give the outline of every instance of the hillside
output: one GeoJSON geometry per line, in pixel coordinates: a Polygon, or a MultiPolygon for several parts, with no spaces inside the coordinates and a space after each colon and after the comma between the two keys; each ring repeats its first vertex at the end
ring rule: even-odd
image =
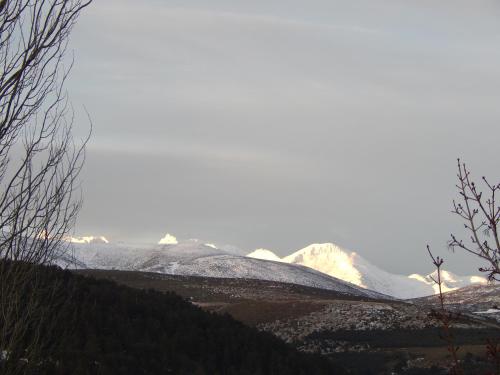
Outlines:
{"type": "MultiPolygon", "coordinates": [[[[167,235],[161,240],[159,245],[133,245],[121,243],[110,243],[102,237],[85,237],[73,243],[73,253],[59,258],[57,264],[64,268],[91,269],[111,269],[150,272],[165,274],[210,277],[243,278],[292,283],[307,286],[328,289],[367,297],[380,298],[384,295],[404,299],[421,297],[436,294],[436,286],[431,275],[414,274],[407,276],[390,273],[372,264],[357,253],[340,247],[331,243],[313,244],[282,258],[267,249],[258,249],[243,257],[240,250],[226,246],[220,247],[197,240],[178,241],[173,235],[167,235]]],[[[484,284],[487,280],[478,276],[458,276],[448,271],[442,271],[443,287],[446,292],[472,284],[484,284]]]]}
{"type": "Polygon", "coordinates": [[[156,246],[132,246],[128,245],[99,243],[74,244],[74,249],[71,257],[60,258],[57,263],[64,268],[89,269],[109,269],[150,272],[172,275],[183,275],[207,277],[238,278],[255,279],[289,283],[331,290],[357,296],[373,298],[390,298],[381,294],[355,285],[304,266],[247,257],[224,251],[195,240],[156,246]]]}
{"type": "MultiPolygon", "coordinates": [[[[428,374],[424,368],[435,365],[446,366],[449,360],[446,345],[440,338],[439,324],[429,316],[430,307],[398,301],[379,300],[353,296],[333,291],[277,282],[249,279],[195,277],[140,272],[103,270],[77,270],[79,274],[108,279],[139,289],[153,288],[162,291],[173,291],[206,310],[229,315],[262,331],[270,332],[286,341],[301,351],[320,353],[356,374],[388,374],[397,365],[408,368],[408,374],[428,374]]],[[[498,326],[471,317],[454,323],[453,328],[462,347],[461,359],[471,352],[480,357],[473,366],[484,365],[484,346],[487,339],[500,337],[498,326]]],[[[466,374],[478,374],[472,370],[466,374]]],[[[403,370],[396,374],[407,374],[403,370]]]]}
{"type": "MultiPolygon", "coordinates": [[[[444,300],[446,308],[486,320],[495,320],[500,322],[500,284],[492,284],[490,285],[472,285],[452,291],[444,293],[444,300]]],[[[429,296],[411,300],[411,302],[417,305],[435,308],[439,306],[439,301],[437,296],[429,296]]]]}
{"type": "Polygon", "coordinates": [[[140,290],[118,285],[111,281],[86,277],[52,267],[41,269],[40,276],[48,287],[57,283],[62,286],[57,292],[58,301],[62,302],[53,313],[54,318],[42,330],[53,343],[51,350],[44,353],[45,360],[36,366],[36,374],[165,374],[321,374],[342,373],[328,362],[317,356],[299,353],[270,334],[262,333],[238,322],[226,315],[217,315],[206,312],[172,293],[164,293],[152,290],[140,290]]]}

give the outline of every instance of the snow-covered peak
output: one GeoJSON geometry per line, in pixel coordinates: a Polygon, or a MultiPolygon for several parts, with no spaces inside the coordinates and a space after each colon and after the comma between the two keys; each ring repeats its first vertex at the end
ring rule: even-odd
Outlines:
{"type": "Polygon", "coordinates": [[[270,250],[264,249],[260,248],[262,249],[257,249],[250,253],[246,255],[247,257],[266,260],[275,261],[282,261],[280,257],[270,250]]]}
{"type": "Polygon", "coordinates": [[[159,240],[158,244],[161,245],[171,245],[178,244],[178,241],[176,237],[168,233],[164,236],[164,237],[159,240]]]}
{"type": "Polygon", "coordinates": [[[79,244],[101,243],[107,244],[110,242],[103,236],[82,236],[80,237],[71,237],[69,238],[69,242],[79,244]]]}
{"type": "MultiPolygon", "coordinates": [[[[354,252],[330,243],[323,244],[312,244],[282,259],[284,262],[303,265],[356,285],[400,298],[412,298],[430,295],[438,293],[439,288],[432,279],[436,279],[436,274],[424,275],[414,274],[409,276],[394,274],[383,270],[372,264],[354,252]]],[[[441,276],[443,282],[442,287],[443,292],[453,290],[474,283],[486,283],[486,279],[478,276],[458,276],[448,271],[443,270],[441,276]]]]}
{"type": "Polygon", "coordinates": [[[355,261],[357,254],[344,249],[332,243],[325,243],[321,244],[312,244],[290,255],[283,258],[284,262],[289,263],[300,264],[320,271],[327,274],[362,287],[366,287],[363,282],[362,275],[355,265],[355,261]]]}
{"type": "MultiPolygon", "coordinates": [[[[477,276],[459,276],[449,271],[442,270],[440,275],[442,284],[441,286],[442,292],[447,292],[451,291],[473,284],[478,284],[487,285],[487,279],[483,277],[477,276]]],[[[408,278],[417,280],[430,286],[431,286],[436,294],[439,293],[439,287],[436,282],[438,279],[437,271],[432,272],[432,273],[425,276],[418,274],[411,274],[408,278]]]]}
{"type": "MultiPolygon", "coordinates": [[[[414,274],[409,276],[390,273],[375,266],[355,252],[343,248],[332,243],[318,243],[310,245],[283,258],[266,249],[258,249],[248,254],[230,246],[211,243],[195,239],[178,241],[173,235],[167,234],[159,241],[159,245],[142,245],[108,244],[108,240],[102,236],[87,236],[70,238],[74,245],[74,259],[67,260],[68,266],[83,264],[87,267],[102,268],[131,269],[158,272],[174,273],[181,272],[175,268],[195,261],[201,267],[209,262],[213,270],[206,271],[204,275],[228,275],[269,279],[274,276],[265,274],[263,269],[270,266],[264,262],[274,263],[279,262],[306,267],[363,288],[400,298],[412,298],[432,295],[438,292],[438,288],[434,281],[436,273],[427,275],[414,274]],[[245,264],[244,268],[237,270],[230,270],[217,264],[219,258],[222,263],[233,258],[238,260],[234,266],[245,264]],[[245,268],[250,266],[261,267],[254,270],[245,268]]],[[[459,276],[442,269],[442,290],[446,292],[472,284],[486,284],[486,279],[479,276],[459,276]]],[[[289,268],[295,272],[296,268],[289,268]]]]}

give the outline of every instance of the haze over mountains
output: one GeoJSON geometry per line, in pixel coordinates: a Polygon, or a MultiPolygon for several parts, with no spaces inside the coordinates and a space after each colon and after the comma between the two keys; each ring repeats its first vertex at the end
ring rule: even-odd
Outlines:
{"type": "MultiPolygon", "coordinates": [[[[287,256],[281,258],[270,250],[258,249],[246,255],[240,251],[230,246],[218,246],[197,240],[178,241],[174,236],[167,234],[155,245],[134,245],[119,243],[110,243],[104,236],[72,238],[73,250],[71,254],[58,260],[58,264],[65,268],[131,270],[176,275],[204,276],[208,277],[257,279],[284,282],[327,289],[364,297],[381,298],[385,295],[404,299],[431,295],[436,292],[434,283],[430,275],[413,274],[408,276],[392,274],[377,267],[354,252],[342,248],[331,243],[310,245],[287,256]]],[[[478,276],[461,277],[446,271],[443,274],[445,291],[454,289],[477,283],[484,284],[487,280],[478,276]]]]}

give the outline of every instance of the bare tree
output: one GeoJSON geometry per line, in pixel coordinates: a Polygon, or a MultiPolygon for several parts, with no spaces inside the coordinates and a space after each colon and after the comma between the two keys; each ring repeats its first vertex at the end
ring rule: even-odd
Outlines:
{"type": "Polygon", "coordinates": [[[36,266],[51,263],[58,253],[64,250],[65,238],[72,227],[81,203],[77,188],[77,179],[84,161],[84,148],[88,138],[75,143],[72,133],[74,115],[64,88],[72,63],[65,58],[69,34],[81,12],[92,0],[0,0],[0,369],[5,373],[25,372],[27,367],[39,364],[44,340],[38,328],[53,312],[49,306],[58,289],[40,291],[40,276],[36,266]]]}
{"type": "MultiPolygon", "coordinates": [[[[453,201],[453,213],[459,216],[464,222],[464,227],[469,235],[469,240],[465,241],[452,234],[448,245],[452,250],[461,249],[485,261],[486,265],[478,270],[487,273],[489,281],[499,280],[500,272],[499,264],[500,260],[500,240],[499,236],[500,208],[497,196],[500,191],[500,183],[492,184],[483,175],[482,180],[487,190],[486,196],[479,189],[473,180],[467,166],[458,159],[457,187],[460,199],[453,201]]],[[[439,257],[434,257],[428,245],[427,250],[437,271],[437,279],[432,279],[439,287],[439,308],[432,311],[431,316],[439,322],[442,330],[442,338],[446,343],[453,362],[450,370],[451,374],[462,374],[463,372],[458,356],[459,347],[455,344],[455,340],[452,330],[452,324],[458,320],[460,315],[445,309],[445,296],[442,291],[441,268],[443,264],[443,259],[439,257]]],[[[500,347],[496,341],[488,340],[486,347],[487,357],[493,365],[496,374],[500,374],[500,347]]]]}
{"type": "Polygon", "coordinates": [[[486,177],[482,177],[483,182],[487,190],[487,194],[483,194],[472,179],[470,173],[465,164],[458,159],[458,184],[456,185],[460,197],[458,201],[453,201],[453,212],[464,220],[464,227],[468,231],[470,236],[469,241],[458,239],[453,233],[449,242],[449,246],[453,249],[459,248],[480,258],[486,261],[486,266],[481,268],[480,271],[487,273],[489,280],[499,280],[500,272],[499,264],[500,260],[500,239],[499,234],[500,212],[500,205],[498,201],[498,195],[500,192],[500,183],[493,184],[488,181],[486,177]]]}

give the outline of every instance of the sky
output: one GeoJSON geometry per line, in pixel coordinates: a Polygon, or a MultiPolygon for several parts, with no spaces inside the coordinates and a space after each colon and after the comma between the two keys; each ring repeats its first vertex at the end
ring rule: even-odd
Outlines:
{"type": "Polygon", "coordinates": [[[455,196],[456,158],[463,158],[478,178],[484,174],[494,181],[500,180],[498,149],[500,137],[500,6],[497,1],[431,0],[225,1],[153,1],[108,0],[95,2],[82,14],[69,42],[75,62],[67,87],[76,111],[76,135],[81,137],[89,129],[84,107],[92,118],[93,132],[82,177],[84,204],[75,231],[77,235],[103,235],[112,241],[156,242],[168,232],[180,238],[198,238],[211,243],[233,245],[243,249],[268,248],[283,256],[312,243],[333,242],[354,251],[385,270],[404,274],[433,271],[425,250],[426,243],[446,259],[447,268],[462,274],[474,274],[479,263],[465,254],[449,252],[445,246],[451,232],[464,236],[461,221],[450,213],[455,196]]]}

